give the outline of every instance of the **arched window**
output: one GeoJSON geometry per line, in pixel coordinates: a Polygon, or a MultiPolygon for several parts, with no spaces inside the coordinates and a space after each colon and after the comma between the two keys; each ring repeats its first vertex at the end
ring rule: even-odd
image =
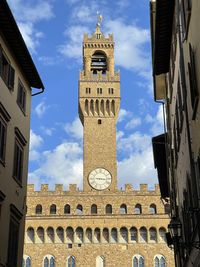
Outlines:
{"type": "Polygon", "coordinates": [[[31,258],[28,256],[24,255],[23,258],[23,267],[31,267],[31,258]]]}
{"type": "Polygon", "coordinates": [[[70,205],[68,204],[67,203],[64,207],[64,214],[70,214],[70,205]]]}
{"type": "Polygon", "coordinates": [[[127,208],[126,204],[122,204],[120,207],[120,214],[127,214],[127,208]]]}
{"type": "Polygon", "coordinates": [[[127,228],[123,227],[120,229],[120,239],[121,243],[127,243],[128,241],[128,232],[127,228]]]}
{"type": "Polygon", "coordinates": [[[27,230],[27,234],[26,243],[34,243],[34,229],[31,227],[30,226],[27,230]]]}
{"type": "Polygon", "coordinates": [[[138,236],[137,228],[133,227],[130,229],[130,232],[131,242],[137,242],[138,236]]]}
{"type": "Polygon", "coordinates": [[[156,242],[157,240],[157,232],[155,228],[153,227],[152,226],[149,230],[149,240],[152,242],[156,242]]]}
{"type": "Polygon", "coordinates": [[[99,228],[95,228],[94,233],[94,243],[100,243],[100,229],[99,228]]]}
{"type": "Polygon", "coordinates": [[[53,203],[50,207],[50,214],[56,214],[56,205],[54,204],[53,203]]]}
{"type": "Polygon", "coordinates": [[[97,256],[96,261],[96,267],[104,267],[105,265],[105,260],[103,256],[97,256]]]}
{"type": "Polygon", "coordinates": [[[81,227],[77,227],[75,233],[75,242],[78,243],[82,243],[83,241],[83,229],[81,227]]]}
{"type": "Polygon", "coordinates": [[[69,256],[67,260],[67,267],[76,267],[75,258],[74,256],[69,256]]]}
{"type": "Polygon", "coordinates": [[[151,204],[149,208],[149,213],[152,214],[156,214],[157,213],[156,206],[155,204],[151,204]]]}
{"type": "Polygon", "coordinates": [[[44,229],[42,227],[38,227],[37,230],[37,243],[44,243],[44,229]]]}
{"type": "Polygon", "coordinates": [[[118,239],[117,234],[117,229],[116,228],[112,228],[111,231],[111,243],[117,243],[118,239]]]}
{"type": "Polygon", "coordinates": [[[74,231],[72,227],[67,227],[66,232],[66,242],[69,243],[73,243],[74,241],[74,231]]]}
{"type": "Polygon", "coordinates": [[[141,227],[139,231],[140,231],[140,242],[143,242],[141,243],[147,242],[147,229],[145,227],[141,227]]]}
{"type": "Polygon", "coordinates": [[[112,205],[108,204],[106,206],[106,214],[112,214],[112,205]]]}
{"type": "Polygon", "coordinates": [[[83,209],[82,205],[78,204],[76,208],[76,214],[78,215],[82,215],[83,213],[83,209]]]}
{"type": "Polygon", "coordinates": [[[134,210],[134,214],[141,214],[142,212],[142,208],[140,204],[136,204],[134,210]]]}
{"type": "Polygon", "coordinates": [[[49,243],[54,243],[54,229],[52,227],[48,227],[46,231],[47,233],[47,238],[46,242],[49,243]]]}
{"type": "Polygon", "coordinates": [[[64,241],[64,231],[62,227],[58,227],[56,230],[57,236],[57,240],[59,243],[63,243],[64,241]]]}
{"type": "Polygon", "coordinates": [[[91,228],[87,228],[86,231],[85,238],[85,242],[88,243],[92,243],[92,229],[91,228]]]}
{"type": "Polygon", "coordinates": [[[166,267],[166,260],[164,256],[159,254],[155,256],[154,259],[154,267],[166,267]]]}
{"type": "Polygon", "coordinates": [[[144,263],[144,257],[138,254],[136,254],[135,256],[134,254],[133,261],[133,265],[131,266],[136,267],[144,267],[145,266],[144,263]]]}
{"type": "Polygon", "coordinates": [[[163,227],[162,226],[159,230],[160,241],[162,242],[166,242],[166,229],[163,227]]]}
{"type": "Polygon", "coordinates": [[[46,267],[55,267],[55,258],[51,255],[47,255],[44,257],[43,266],[46,267]]]}
{"type": "Polygon", "coordinates": [[[91,207],[91,214],[97,214],[97,205],[95,204],[94,203],[91,207]]]}
{"type": "Polygon", "coordinates": [[[42,205],[38,204],[35,209],[35,213],[38,214],[42,214],[42,205]]]}
{"type": "Polygon", "coordinates": [[[104,228],[103,230],[102,237],[102,242],[104,243],[108,243],[109,241],[109,232],[108,228],[104,228]]]}
{"type": "Polygon", "coordinates": [[[102,71],[100,72],[105,73],[107,69],[107,59],[105,53],[101,51],[97,51],[92,55],[91,64],[91,72],[92,70],[95,75],[97,72],[98,71],[102,71]]]}

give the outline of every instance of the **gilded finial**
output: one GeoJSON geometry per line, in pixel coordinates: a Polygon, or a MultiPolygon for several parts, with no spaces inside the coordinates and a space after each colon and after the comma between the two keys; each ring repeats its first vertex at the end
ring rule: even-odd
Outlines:
{"type": "Polygon", "coordinates": [[[97,25],[96,25],[99,29],[101,26],[101,25],[103,18],[101,14],[100,15],[99,11],[97,11],[97,25]]]}

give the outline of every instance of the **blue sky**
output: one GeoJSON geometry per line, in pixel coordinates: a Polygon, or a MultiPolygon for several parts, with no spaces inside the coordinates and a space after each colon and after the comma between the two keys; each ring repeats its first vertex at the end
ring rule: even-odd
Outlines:
{"type": "Polygon", "coordinates": [[[120,69],[121,77],[121,108],[117,128],[118,188],[123,187],[125,183],[132,183],[136,189],[140,183],[148,183],[151,189],[157,181],[157,176],[154,168],[151,141],[151,137],[163,132],[162,117],[162,108],[153,101],[151,66],[150,32],[149,23],[149,0],[100,0],[8,0],[22,34],[33,58],[45,86],[45,93],[32,98],[32,107],[29,166],[29,183],[34,183],[37,189],[41,183],[49,183],[53,189],[55,183],[63,183],[66,189],[69,183],[77,183],[80,189],[82,188],[82,160],[83,156],[82,147],[82,127],[78,117],[78,82],[79,72],[82,68],[82,46],[83,34],[87,31],[90,35],[95,31],[96,19],[96,14],[98,10],[103,16],[102,30],[105,34],[114,33],[115,45],[115,70],[120,69]]]}

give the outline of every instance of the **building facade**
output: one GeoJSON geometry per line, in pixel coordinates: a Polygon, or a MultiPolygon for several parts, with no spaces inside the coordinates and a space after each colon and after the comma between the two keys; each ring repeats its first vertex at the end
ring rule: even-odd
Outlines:
{"type": "Polygon", "coordinates": [[[200,79],[200,49],[199,45],[200,41],[200,37],[197,33],[200,24],[199,16],[200,8],[200,4],[198,0],[176,1],[170,1],[159,0],[155,1],[151,1],[151,17],[153,64],[154,86],[155,100],[163,103],[166,115],[165,120],[166,131],[163,135],[153,138],[155,164],[160,175],[159,181],[161,190],[162,197],[170,197],[171,203],[171,221],[169,227],[172,239],[168,243],[173,243],[176,263],[176,266],[200,266],[200,227],[199,229],[200,213],[199,203],[200,195],[200,126],[199,120],[200,112],[199,101],[200,79]]]}
{"type": "Polygon", "coordinates": [[[24,229],[26,206],[27,173],[28,165],[29,139],[30,131],[30,114],[32,87],[44,89],[43,85],[30,55],[15,21],[6,1],[2,0],[0,3],[0,266],[8,266],[12,267],[21,266],[23,255],[24,229]]]}
{"type": "Polygon", "coordinates": [[[131,267],[174,266],[172,252],[166,245],[165,235],[169,219],[164,206],[160,198],[160,191],[157,185],[153,191],[148,190],[147,185],[141,185],[139,190],[133,190],[132,185],[125,185],[125,190],[118,190],[117,184],[116,135],[116,123],[120,105],[120,74],[114,70],[114,43],[112,34],[106,37],[101,33],[99,20],[95,33],[90,37],[85,33],[83,43],[83,69],[80,74],[79,85],[79,114],[84,130],[84,150],[83,191],[79,191],[76,185],[69,185],[69,191],[64,191],[62,185],[57,185],[54,191],[48,191],[48,185],[42,185],[41,191],[35,191],[33,185],[28,185],[28,193],[24,255],[24,266],[66,267],[122,267],[131,267]]]}

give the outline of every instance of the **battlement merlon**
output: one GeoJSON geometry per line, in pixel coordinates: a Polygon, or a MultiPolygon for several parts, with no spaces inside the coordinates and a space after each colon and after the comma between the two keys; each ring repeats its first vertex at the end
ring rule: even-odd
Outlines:
{"type": "MultiPolygon", "coordinates": [[[[53,190],[49,190],[49,185],[47,184],[41,184],[41,187],[39,191],[37,190],[35,190],[35,188],[34,184],[28,184],[27,187],[27,193],[30,193],[32,196],[32,193],[47,193],[56,194],[66,193],[64,194],[71,193],[84,194],[84,191],[79,191],[79,190],[76,184],[69,184],[69,190],[64,190],[64,188],[63,184],[55,184],[55,189],[53,190]]],[[[119,190],[116,192],[114,193],[124,193],[143,194],[160,194],[160,189],[158,184],[157,183],[154,187],[154,190],[149,190],[147,184],[140,184],[140,188],[139,190],[135,190],[132,185],[133,184],[125,184],[125,189],[123,190],[119,190]]],[[[107,192],[103,192],[109,194],[108,190],[107,192]]]]}

